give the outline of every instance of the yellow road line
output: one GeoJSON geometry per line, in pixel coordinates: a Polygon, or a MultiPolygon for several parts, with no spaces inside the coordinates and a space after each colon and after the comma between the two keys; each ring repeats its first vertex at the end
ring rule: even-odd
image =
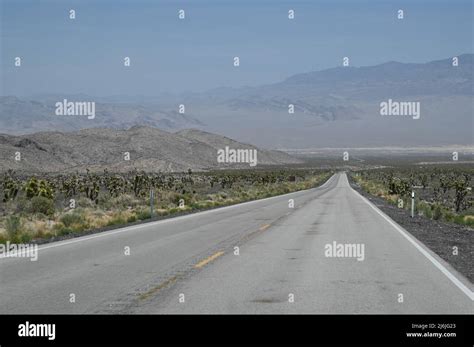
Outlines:
{"type": "Polygon", "coordinates": [[[270,226],[270,224],[266,224],[262,226],[258,229],[261,231],[268,229],[270,226]]]}
{"type": "Polygon", "coordinates": [[[201,268],[210,262],[214,260],[220,256],[224,254],[224,252],[222,251],[220,251],[201,261],[194,266],[196,268],[201,268]]]}
{"type": "Polygon", "coordinates": [[[172,284],[177,281],[179,276],[174,276],[170,278],[163,282],[159,285],[152,288],[148,291],[144,293],[139,296],[139,299],[144,300],[151,296],[151,295],[155,294],[162,289],[172,284]]]}

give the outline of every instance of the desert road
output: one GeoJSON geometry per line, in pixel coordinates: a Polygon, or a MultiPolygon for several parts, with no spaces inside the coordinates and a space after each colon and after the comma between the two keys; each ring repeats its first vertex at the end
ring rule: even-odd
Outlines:
{"type": "Polygon", "coordinates": [[[452,271],[439,259],[350,187],[345,173],[338,173],[318,188],[160,221],[128,227],[40,246],[37,261],[24,258],[0,258],[0,314],[39,313],[324,313],[473,313],[472,284],[452,271]],[[289,208],[289,198],[294,200],[295,208],[289,208]]]}

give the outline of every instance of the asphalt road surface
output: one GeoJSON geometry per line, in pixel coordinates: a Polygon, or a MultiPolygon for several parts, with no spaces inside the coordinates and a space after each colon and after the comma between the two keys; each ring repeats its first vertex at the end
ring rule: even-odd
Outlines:
{"type": "Polygon", "coordinates": [[[0,314],[15,313],[334,313],[473,313],[472,284],[457,273],[351,188],[344,172],[330,178],[323,186],[309,190],[146,224],[134,226],[40,246],[37,262],[26,258],[0,258],[0,314]],[[289,208],[289,199],[294,199],[295,208],[289,208]]]}

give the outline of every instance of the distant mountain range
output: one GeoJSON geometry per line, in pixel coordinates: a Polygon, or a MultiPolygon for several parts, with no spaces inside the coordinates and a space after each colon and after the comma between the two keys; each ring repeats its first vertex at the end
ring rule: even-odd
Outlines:
{"type": "Polygon", "coordinates": [[[40,100],[23,100],[13,96],[0,97],[0,127],[2,133],[19,134],[32,133],[40,131],[67,131],[98,127],[108,127],[118,129],[127,129],[136,125],[156,127],[167,130],[173,130],[204,126],[202,122],[191,116],[179,113],[178,110],[163,110],[154,106],[145,104],[116,103],[96,101],[98,98],[91,97],[86,95],[49,95],[41,96],[40,100]],[[92,101],[96,102],[96,114],[93,120],[78,116],[59,116],[55,114],[56,109],[55,104],[64,100],[84,102],[92,101]]]}
{"type": "Polygon", "coordinates": [[[474,92],[473,86],[474,54],[463,54],[458,57],[458,66],[452,66],[452,58],[421,64],[409,64],[393,62],[367,67],[339,67],[326,70],[295,75],[279,83],[253,88],[230,89],[222,88],[203,95],[197,95],[189,102],[195,116],[208,125],[206,129],[244,141],[275,148],[296,148],[335,147],[339,148],[400,146],[441,146],[457,144],[473,144],[474,92]],[[380,112],[380,104],[390,99],[402,102],[420,102],[421,118],[416,120],[410,117],[382,116],[380,112]],[[294,104],[295,114],[288,114],[288,104],[294,104]]]}
{"type": "Polygon", "coordinates": [[[453,66],[451,58],[420,64],[392,62],[366,67],[338,67],[321,71],[297,74],[278,83],[256,87],[234,88],[217,88],[204,93],[170,94],[148,97],[119,96],[102,98],[95,98],[86,96],[44,95],[35,96],[33,101],[20,100],[14,97],[4,97],[0,99],[0,126],[3,133],[18,134],[49,130],[65,131],[104,126],[119,129],[126,129],[135,125],[145,125],[173,131],[186,128],[196,128],[269,148],[359,147],[471,145],[473,138],[474,90],[473,86],[474,54],[463,54],[458,56],[458,66],[453,66]],[[94,120],[55,116],[53,104],[64,99],[95,100],[97,104],[97,116],[94,120]],[[390,99],[401,102],[420,102],[421,118],[416,120],[410,117],[382,116],[380,112],[380,103],[390,99]],[[178,113],[178,107],[182,103],[187,108],[184,114],[178,113]],[[295,114],[288,114],[288,104],[294,104],[295,114]]]}
{"type": "Polygon", "coordinates": [[[136,126],[126,130],[117,130],[102,128],[86,129],[74,132],[46,132],[17,136],[0,134],[0,171],[11,169],[26,172],[82,172],[88,169],[95,171],[101,171],[106,168],[110,171],[127,171],[135,169],[151,172],[171,172],[193,170],[201,170],[227,168],[249,168],[249,164],[243,163],[238,164],[222,163],[217,163],[217,152],[227,146],[231,149],[257,149],[257,166],[291,164],[302,163],[299,159],[294,158],[283,152],[262,150],[250,145],[241,143],[225,137],[197,130],[183,130],[176,133],[171,133],[151,127],[136,126]],[[19,151],[21,155],[21,161],[15,161],[15,155],[19,151]],[[130,160],[125,160],[125,152],[129,152],[130,160]]]}

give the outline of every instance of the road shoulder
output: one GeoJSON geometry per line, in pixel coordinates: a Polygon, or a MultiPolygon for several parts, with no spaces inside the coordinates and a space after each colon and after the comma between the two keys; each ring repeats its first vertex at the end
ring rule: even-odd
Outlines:
{"type": "Polygon", "coordinates": [[[474,281],[474,267],[472,266],[473,252],[472,248],[473,240],[473,230],[468,227],[455,224],[432,220],[422,216],[416,216],[412,219],[407,210],[401,209],[388,203],[382,198],[369,194],[356,184],[348,177],[351,187],[357,192],[367,199],[395,222],[401,226],[414,237],[451,267],[457,272],[467,279],[471,286],[474,281]]]}

